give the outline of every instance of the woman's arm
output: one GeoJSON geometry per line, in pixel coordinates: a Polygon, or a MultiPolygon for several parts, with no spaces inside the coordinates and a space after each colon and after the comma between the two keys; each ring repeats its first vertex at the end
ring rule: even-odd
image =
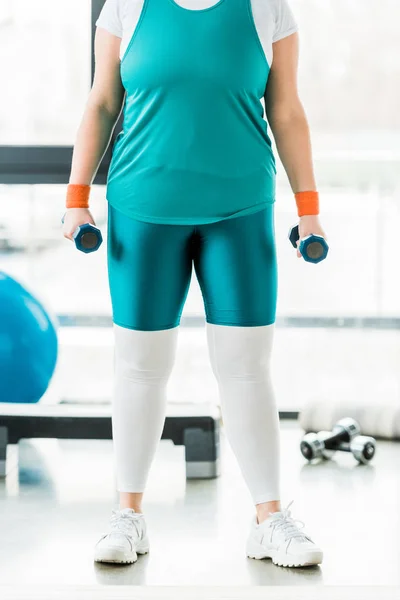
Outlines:
{"type": "Polygon", "coordinates": [[[305,112],[298,94],[297,76],[299,49],[299,38],[297,32],[273,44],[273,60],[265,95],[266,115],[272,131],[280,158],[287,173],[293,192],[316,190],[316,185],[313,168],[310,135],[309,128],[305,112]]]}
{"type": "MultiPolygon", "coordinates": [[[[280,158],[287,174],[294,193],[317,190],[313,166],[310,133],[306,115],[298,94],[297,77],[299,50],[299,38],[297,32],[273,44],[273,60],[265,95],[266,115],[272,131],[280,158]]],[[[313,214],[300,217],[299,231],[301,239],[312,233],[326,237],[319,222],[318,216],[313,214]]]]}
{"type": "MultiPolygon", "coordinates": [[[[113,35],[101,28],[97,28],[95,39],[95,74],[92,88],[89,95],[81,122],[78,130],[74,147],[69,188],[75,190],[74,186],[90,186],[95,176],[108,145],[122,107],[125,92],[120,77],[120,57],[119,57],[121,38],[113,35]]],[[[88,208],[70,208],[65,215],[63,229],[63,236],[71,240],[73,233],[78,226],[87,223],[96,224],[88,208]]],[[[83,206],[79,201],[75,206],[83,206]]],[[[84,190],[87,195],[90,188],[84,190]]]]}
{"type": "Polygon", "coordinates": [[[93,84],[78,131],[74,148],[70,179],[70,183],[91,185],[103,156],[108,146],[112,132],[114,128],[120,112],[124,96],[124,90],[120,77],[120,60],[119,55],[121,39],[100,28],[96,30],[95,45],[95,74],[93,84]]]}

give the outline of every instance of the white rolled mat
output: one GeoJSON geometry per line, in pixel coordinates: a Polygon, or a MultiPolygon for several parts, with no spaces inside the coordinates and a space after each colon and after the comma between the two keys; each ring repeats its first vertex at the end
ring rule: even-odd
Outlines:
{"type": "Polygon", "coordinates": [[[362,435],[372,436],[376,438],[395,440],[400,440],[400,404],[391,403],[385,404],[378,399],[376,403],[372,404],[351,401],[351,400],[334,403],[330,402],[314,401],[309,403],[304,407],[299,416],[299,422],[302,428],[307,432],[311,431],[316,432],[323,430],[331,430],[332,428],[339,419],[346,417],[354,418],[360,425],[362,435]]]}

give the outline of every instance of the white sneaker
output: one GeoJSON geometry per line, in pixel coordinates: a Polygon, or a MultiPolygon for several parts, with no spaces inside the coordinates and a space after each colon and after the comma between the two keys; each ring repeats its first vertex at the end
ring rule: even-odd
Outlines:
{"type": "Polygon", "coordinates": [[[136,512],[130,508],[119,510],[113,509],[110,521],[110,532],[102,536],[95,546],[94,559],[95,562],[119,563],[133,563],[138,559],[137,554],[146,554],[149,550],[149,543],[144,515],[136,512]]]}
{"type": "Polygon", "coordinates": [[[291,516],[289,509],[291,502],[284,511],[280,512],[274,513],[267,519],[260,524],[258,524],[256,516],[252,522],[251,531],[248,539],[246,551],[249,558],[260,559],[271,558],[274,564],[285,567],[300,567],[321,564],[323,559],[323,553],[321,549],[315,545],[313,541],[301,531],[300,527],[304,527],[304,523],[294,520],[291,516]]]}

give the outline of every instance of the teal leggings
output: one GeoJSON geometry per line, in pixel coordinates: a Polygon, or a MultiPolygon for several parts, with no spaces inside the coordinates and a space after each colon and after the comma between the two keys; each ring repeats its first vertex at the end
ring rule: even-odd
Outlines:
{"type": "Polygon", "coordinates": [[[250,327],[269,325],[275,322],[277,291],[277,271],[274,232],[274,209],[272,205],[248,216],[239,217],[203,225],[178,225],[156,224],[139,221],[126,216],[109,205],[108,234],[108,270],[114,323],[124,328],[147,331],[163,330],[178,327],[189,288],[193,264],[202,292],[207,322],[218,325],[250,327]]]}

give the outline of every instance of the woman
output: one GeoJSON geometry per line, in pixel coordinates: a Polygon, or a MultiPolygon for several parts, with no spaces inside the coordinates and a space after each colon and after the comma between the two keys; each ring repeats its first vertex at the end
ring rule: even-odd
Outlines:
{"type": "Polygon", "coordinates": [[[64,234],[70,240],[77,225],[94,222],[88,203],[90,187],[124,102],[124,125],[114,145],[107,187],[109,208],[108,264],[115,336],[115,393],[112,413],[115,467],[120,497],[120,509],[112,511],[110,530],[95,546],[95,561],[131,563],[149,550],[142,499],[149,471],[163,428],[166,404],[166,385],[173,365],[179,322],[194,265],[203,295],[211,363],[218,382],[226,431],[256,508],[246,550],[250,558],[268,557],[281,566],[303,566],[322,562],[322,551],[299,530],[288,509],[281,511],[279,485],[279,426],[269,369],[275,319],[277,282],[273,211],[275,196],[275,163],[261,101],[265,97],[266,114],[297,202],[301,238],[311,233],[322,235],[307,122],[297,91],[298,34],[296,24],[285,0],[107,0],[97,23],[95,79],[77,137],[68,192],[64,234]]]}

